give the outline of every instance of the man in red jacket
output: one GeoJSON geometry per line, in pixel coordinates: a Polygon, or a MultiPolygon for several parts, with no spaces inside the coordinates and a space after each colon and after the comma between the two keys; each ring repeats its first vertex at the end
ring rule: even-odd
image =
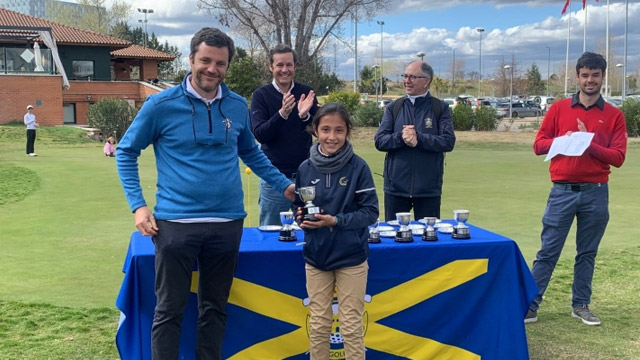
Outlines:
{"type": "Polygon", "coordinates": [[[540,291],[533,301],[525,318],[525,323],[537,321],[537,311],[563,247],[574,218],[577,218],[576,250],[572,291],[572,316],[589,325],[601,325],[601,320],[589,310],[595,261],[600,242],[609,219],[608,204],[608,180],[611,166],[619,167],[624,163],[627,143],[627,134],[624,116],[621,111],[604,101],[600,92],[606,69],[606,60],[599,54],[585,52],[577,62],[576,69],[580,90],[574,97],[555,102],[546,115],[534,142],[534,152],[538,155],[547,154],[554,139],[577,131],[595,133],[591,143],[581,156],[556,155],[551,161],[549,170],[553,184],[542,220],[541,248],[533,264],[532,273],[540,291]]]}

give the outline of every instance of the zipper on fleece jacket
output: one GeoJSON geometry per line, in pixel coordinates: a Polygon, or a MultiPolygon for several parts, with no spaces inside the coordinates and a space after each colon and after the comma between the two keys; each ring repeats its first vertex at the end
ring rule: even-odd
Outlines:
{"type": "Polygon", "coordinates": [[[212,121],[211,108],[211,104],[207,103],[206,102],[206,106],[208,111],[209,131],[209,134],[212,134],[212,121]]]}

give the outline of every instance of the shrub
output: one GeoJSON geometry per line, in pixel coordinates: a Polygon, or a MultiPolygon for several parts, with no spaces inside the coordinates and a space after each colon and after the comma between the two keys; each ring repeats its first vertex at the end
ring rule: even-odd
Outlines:
{"type": "Polygon", "coordinates": [[[353,120],[356,126],[365,127],[378,127],[381,121],[384,114],[384,109],[379,107],[376,102],[367,102],[363,105],[359,106],[354,115],[352,112],[353,120]]]}
{"type": "Polygon", "coordinates": [[[360,93],[350,92],[333,92],[328,95],[326,102],[334,102],[342,104],[348,111],[352,115],[356,113],[359,107],[360,97],[360,93]]]}
{"type": "Polygon", "coordinates": [[[482,106],[477,108],[475,112],[475,130],[482,131],[492,131],[497,129],[498,121],[496,109],[490,106],[482,106]]]}
{"type": "Polygon", "coordinates": [[[635,137],[640,136],[640,101],[636,99],[630,98],[626,98],[623,103],[620,109],[623,113],[625,117],[628,135],[629,136],[633,136],[635,137]]]}
{"type": "Polygon", "coordinates": [[[117,141],[121,138],[132,122],[138,110],[130,106],[128,102],[122,99],[114,98],[103,98],[90,107],[88,113],[88,124],[93,127],[100,129],[104,137],[113,136],[117,141]]]}
{"type": "Polygon", "coordinates": [[[472,129],[474,125],[475,119],[475,115],[471,107],[466,105],[459,104],[453,108],[452,119],[454,130],[467,131],[472,129]]]}

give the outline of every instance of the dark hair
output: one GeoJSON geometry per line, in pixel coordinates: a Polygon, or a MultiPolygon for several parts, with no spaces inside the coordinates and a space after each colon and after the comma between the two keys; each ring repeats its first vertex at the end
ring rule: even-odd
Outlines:
{"type": "Polygon", "coordinates": [[[581,55],[581,56],[578,60],[576,66],[576,73],[579,74],[581,69],[585,67],[592,70],[595,69],[600,69],[604,73],[606,70],[607,64],[606,59],[601,55],[596,53],[586,52],[581,55]]]}
{"type": "Polygon", "coordinates": [[[421,64],[420,68],[422,75],[428,78],[430,79],[428,80],[433,80],[434,72],[432,67],[427,63],[423,61],[419,60],[415,60],[411,62],[407,65],[407,66],[415,62],[420,62],[421,64]]]}
{"type": "Polygon", "coordinates": [[[220,30],[216,28],[204,27],[194,35],[191,40],[190,52],[190,56],[192,56],[198,51],[199,45],[203,42],[209,46],[214,46],[220,48],[227,47],[229,54],[228,60],[230,64],[233,57],[235,53],[235,48],[233,40],[230,37],[220,30]]]}
{"type": "Polygon", "coordinates": [[[347,110],[341,103],[330,102],[320,106],[307,130],[312,134],[317,136],[317,130],[319,126],[322,117],[332,114],[338,114],[344,121],[347,128],[347,137],[348,139],[353,128],[353,124],[350,118],[349,112],[347,110]]]}
{"type": "Polygon", "coordinates": [[[285,44],[278,44],[278,45],[269,51],[270,64],[272,65],[274,61],[274,55],[277,54],[281,54],[292,53],[293,56],[294,66],[297,62],[297,55],[294,49],[285,44]]]}

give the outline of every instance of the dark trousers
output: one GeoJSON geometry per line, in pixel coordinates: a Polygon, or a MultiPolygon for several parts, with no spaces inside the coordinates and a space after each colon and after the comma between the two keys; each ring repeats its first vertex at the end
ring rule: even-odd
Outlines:
{"type": "Polygon", "coordinates": [[[165,221],[158,221],[158,235],[153,238],[155,246],[155,289],[157,300],[152,328],[152,359],[156,360],[167,359],[178,360],[182,318],[189,299],[193,267],[197,259],[199,275],[198,294],[199,312],[196,347],[196,359],[200,360],[211,359],[220,360],[222,356],[222,347],[227,315],[225,310],[237,262],[239,247],[243,229],[243,220],[217,223],[180,223],[165,221]]]}
{"type": "Polygon", "coordinates": [[[26,136],[27,136],[26,151],[27,154],[34,153],[34,146],[36,138],[36,130],[34,129],[27,129],[26,136]]]}
{"type": "Polygon", "coordinates": [[[409,212],[412,208],[414,211],[414,219],[417,220],[426,217],[435,217],[440,218],[441,196],[433,197],[407,197],[392,195],[385,192],[384,196],[385,216],[385,221],[395,220],[397,212],[409,212]]]}

